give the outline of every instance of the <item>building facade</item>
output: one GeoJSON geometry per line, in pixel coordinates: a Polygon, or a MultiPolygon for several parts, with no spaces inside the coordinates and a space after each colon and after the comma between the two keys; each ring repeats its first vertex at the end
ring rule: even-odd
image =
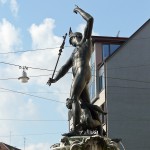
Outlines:
{"type": "MultiPolygon", "coordinates": [[[[91,59],[91,68],[92,76],[91,80],[89,84],[90,97],[93,104],[96,105],[100,106],[103,110],[107,112],[106,94],[105,85],[105,70],[103,65],[102,65],[105,60],[115,53],[120,46],[126,42],[128,38],[122,37],[111,37],[97,36],[93,36],[92,39],[93,40],[94,50],[93,55],[91,59]]],[[[100,116],[103,126],[103,127],[107,134],[108,132],[108,120],[107,115],[105,116],[100,116]]]]}
{"type": "Polygon", "coordinates": [[[150,71],[150,19],[145,24],[140,27],[137,31],[110,55],[111,51],[110,48],[112,47],[108,44],[104,45],[103,47],[99,46],[99,42],[94,44],[96,52],[99,51],[95,59],[95,64],[99,67],[96,75],[95,90],[98,95],[96,94],[97,100],[93,103],[103,107],[108,113],[104,121],[105,125],[104,127],[108,134],[109,138],[122,138],[124,145],[127,150],[150,150],[150,108],[150,71]]]}

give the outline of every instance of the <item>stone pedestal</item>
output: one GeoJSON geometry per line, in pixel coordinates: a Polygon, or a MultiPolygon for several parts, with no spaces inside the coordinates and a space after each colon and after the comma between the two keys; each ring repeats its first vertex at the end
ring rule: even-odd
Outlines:
{"type": "Polygon", "coordinates": [[[50,147],[51,150],[120,150],[118,144],[110,139],[111,138],[103,137],[102,137],[98,135],[93,135],[95,136],[80,136],[64,137],[62,138],[60,143],[55,144],[50,147]]]}

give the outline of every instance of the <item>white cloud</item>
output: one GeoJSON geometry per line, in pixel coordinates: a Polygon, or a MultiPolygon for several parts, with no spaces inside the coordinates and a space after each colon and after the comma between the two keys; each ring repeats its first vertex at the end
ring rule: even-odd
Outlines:
{"type": "Polygon", "coordinates": [[[20,118],[33,118],[37,117],[37,110],[36,106],[33,101],[32,99],[28,99],[26,102],[21,104],[18,108],[19,115],[18,113],[19,117],[20,118]]]}
{"type": "Polygon", "coordinates": [[[33,48],[50,47],[55,47],[59,45],[61,41],[61,38],[57,36],[54,35],[53,30],[55,26],[55,22],[54,20],[50,18],[46,18],[40,25],[33,24],[30,28],[29,31],[30,32],[33,44],[33,48]]]}
{"type": "Polygon", "coordinates": [[[13,51],[13,49],[19,46],[21,42],[19,34],[19,30],[14,27],[10,22],[3,18],[1,22],[0,23],[0,48],[1,52],[4,52],[13,51]]]}
{"type": "MultiPolygon", "coordinates": [[[[8,143],[9,143],[10,137],[10,131],[12,131],[12,134],[16,134],[20,132],[18,131],[21,130],[20,126],[14,121],[8,120],[11,119],[29,119],[37,118],[38,113],[37,110],[38,110],[36,106],[31,99],[26,99],[28,100],[24,101],[24,98],[20,95],[3,90],[3,92],[1,89],[0,94],[1,99],[0,106],[0,119],[3,119],[1,120],[0,121],[0,135],[1,141],[8,143]]],[[[1,83],[1,86],[4,87],[3,83],[1,83]]]]}
{"type": "MultiPolygon", "coordinates": [[[[33,49],[44,48],[52,48],[59,47],[62,40],[63,39],[57,36],[53,33],[53,30],[55,26],[55,22],[54,20],[50,18],[46,18],[40,25],[32,24],[29,30],[32,40],[32,45],[33,49]]],[[[46,51],[42,51],[35,53],[32,56],[32,62],[31,64],[35,63],[35,61],[39,62],[38,66],[39,65],[45,67],[50,68],[50,66],[45,65],[52,61],[50,59],[54,60],[51,62],[53,62],[58,53],[58,48],[56,49],[50,49],[46,51]]],[[[25,55],[29,57],[30,57],[28,52],[28,54],[25,55]]]]}
{"type": "Polygon", "coordinates": [[[46,150],[50,149],[50,145],[47,143],[39,143],[37,144],[32,144],[26,147],[26,150],[42,150],[40,149],[45,150],[46,150]]]}
{"type": "Polygon", "coordinates": [[[15,17],[16,16],[17,16],[19,10],[19,6],[17,2],[17,0],[10,0],[10,7],[11,11],[15,17]]]}
{"type": "Polygon", "coordinates": [[[0,4],[4,5],[4,4],[8,3],[11,11],[14,17],[15,16],[16,17],[18,15],[19,7],[17,0],[0,0],[0,4]]]}

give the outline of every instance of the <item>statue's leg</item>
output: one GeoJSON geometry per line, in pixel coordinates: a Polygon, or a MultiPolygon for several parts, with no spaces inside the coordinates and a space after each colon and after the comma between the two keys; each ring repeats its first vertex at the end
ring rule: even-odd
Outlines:
{"type": "Polygon", "coordinates": [[[86,85],[82,92],[80,96],[80,98],[84,104],[84,101],[86,103],[90,103],[90,97],[88,87],[88,85],[86,85]]]}
{"type": "Polygon", "coordinates": [[[72,84],[71,94],[71,98],[73,101],[72,106],[73,118],[73,122],[74,130],[76,130],[76,124],[77,126],[80,122],[81,108],[79,101],[80,96],[82,92],[85,87],[86,84],[85,77],[82,73],[77,73],[72,84]]]}
{"type": "Polygon", "coordinates": [[[78,100],[73,100],[72,107],[73,121],[74,130],[76,130],[76,124],[77,126],[80,122],[80,120],[81,110],[80,105],[78,100]]]}

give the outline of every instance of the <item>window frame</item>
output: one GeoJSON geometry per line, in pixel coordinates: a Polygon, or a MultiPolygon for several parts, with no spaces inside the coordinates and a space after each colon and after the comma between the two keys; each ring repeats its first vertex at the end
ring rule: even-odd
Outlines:
{"type": "Polygon", "coordinates": [[[118,43],[103,43],[102,46],[102,60],[104,61],[106,59],[116,51],[121,45],[118,43]],[[104,54],[106,50],[104,50],[104,46],[108,46],[108,50],[107,48],[108,52],[108,53],[106,57],[104,57],[104,54]],[[115,50],[111,51],[112,50],[111,46],[117,46],[117,48],[115,50]]]}

